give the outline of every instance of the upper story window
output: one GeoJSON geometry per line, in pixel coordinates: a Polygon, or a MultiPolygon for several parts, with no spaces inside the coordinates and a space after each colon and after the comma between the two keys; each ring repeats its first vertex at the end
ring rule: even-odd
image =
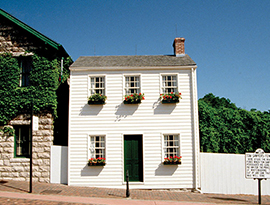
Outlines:
{"type": "Polygon", "coordinates": [[[30,155],[30,132],[30,126],[26,125],[22,125],[24,126],[14,126],[15,130],[15,156],[18,157],[29,157],[30,155]]]}
{"type": "Polygon", "coordinates": [[[162,75],[162,93],[167,94],[173,92],[173,93],[177,93],[178,91],[177,75],[162,75]]]}
{"type": "Polygon", "coordinates": [[[164,153],[164,158],[178,156],[180,156],[180,147],[179,138],[179,134],[165,134],[164,137],[164,147],[163,145],[164,153]]]}
{"type": "Polygon", "coordinates": [[[98,93],[99,94],[105,95],[105,77],[103,76],[94,76],[90,77],[90,95],[98,93]]]}
{"type": "Polygon", "coordinates": [[[140,76],[125,76],[125,95],[130,95],[135,93],[139,93],[141,92],[140,89],[140,76]]]}
{"type": "Polygon", "coordinates": [[[20,84],[19,82],[20,87],[25,87],[29,85],[30,83],[29,78],[32,65],[32,62],[30,57],[21,57],[18,59],[20,70],[20,84]]]}

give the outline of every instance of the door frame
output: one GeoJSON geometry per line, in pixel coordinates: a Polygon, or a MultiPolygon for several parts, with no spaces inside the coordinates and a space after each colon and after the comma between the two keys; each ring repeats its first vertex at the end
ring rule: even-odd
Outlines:
{"type": "Polygon", "coordinates": [[[124,156],[125,158],[124,153],[124,137],[130,135],[138,135],[138,136],[140,135],[142,139],[142,172],[143,176],[142,179],[143,181],[134,182],[134,181],[128,183],[131,184],[144,184],[145,180],[145,168],[144,164],[145,160],[144,143],[144,134],[140,132],[129,132],[127,133],[122,133],[122,184],[126,184],[125,177],[125,161],[124,156]]]}

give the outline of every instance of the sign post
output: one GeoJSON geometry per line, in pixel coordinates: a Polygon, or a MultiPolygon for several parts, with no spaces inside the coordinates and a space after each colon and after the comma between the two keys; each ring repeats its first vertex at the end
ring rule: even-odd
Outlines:
{"type": "Polygon", "coordinates": [[[263,149],[259,148],[253,153],[245,153],[245,174],[247,179],[258,179],[258,203],[261,204],[261,180],[270,178],[270,153],[265,153],[263,149]]]}

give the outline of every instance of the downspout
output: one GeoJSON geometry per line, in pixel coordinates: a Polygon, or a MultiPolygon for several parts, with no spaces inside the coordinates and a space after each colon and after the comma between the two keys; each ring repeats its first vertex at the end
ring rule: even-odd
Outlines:
{"type": "Polygon", "coordinates": [[[59,81],[62,82],[63,76],[62,78],[63,74],[63,60],[64,58],[62,56],[61,61],[61,72],[59,81]]]}
{"type": "Polygon", "coordinates": [[[194,191],[202,193],[200,192],[202,191],[197,188],[200,186],[200,162],[199,157],[200,159],[199,150],[200,146],[199,145],[199,132],[198,115],[198,111],[197,92],[196,73],[196,68],[192,67],[191,70],[192,92],[193,104],[192,103],[193,109],[192,108],[193,114],[193,145],[194,161],[193,166],[194,166],[193,170],[194,175],[193,180],[194,178],[193,186],[194,191]]]}

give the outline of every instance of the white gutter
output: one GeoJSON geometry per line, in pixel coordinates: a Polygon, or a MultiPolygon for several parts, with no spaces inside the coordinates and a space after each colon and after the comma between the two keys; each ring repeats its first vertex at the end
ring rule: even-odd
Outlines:
{"type": "Polygon", "coordinates": [[[192,93],[193,105],[192,103],[193,109],[192,108],[193,114],[193,146],[194,160],[193,167],[194,165],[193,172],[194,170],[194,175],[193,179],[194,179],[193,185],[195,190],[200,192],[202,191],[198,190],[198,187],[200,187],[200,159],[199,151],[200,147],[199,142],[199,136],[198,109],[197,89],[196,72],[196,67],[192,67],[191,70],[191,78],[192,84],[191,82],[192,88],[192,93]]]}

